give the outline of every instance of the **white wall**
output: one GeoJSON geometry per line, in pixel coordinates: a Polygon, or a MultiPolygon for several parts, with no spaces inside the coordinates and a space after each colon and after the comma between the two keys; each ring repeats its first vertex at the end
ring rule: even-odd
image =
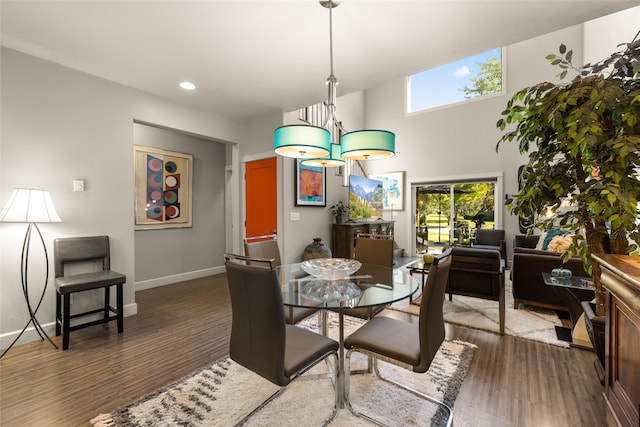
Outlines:
{"type": "MultiPolygon", "coordinates": [[[[52,242],[54,238],[108,234],[111,238],[112,268],[127,275],[124,299],[126,315],[137,313],[134,294],[135,266],[133,219],[134,186],[132,161],[133,125],[134,120],[158,124],[224,142],[238,141],[239,127],[235,122],[206,112],[184,107],[133,89],[2,47],[1,54],[0,183],[0,206],[5,204],[14,187],[46,188],[50,191],[59,214],[63,222],[59,224],[43,224],[41,228],[52,260],[52,242]],[[86,192],[72,192],[72,181],[77,178],[86,180],[86,192]]],[[[27,224],[0,223],[0,347],[5,347],[29,320],[21,291],[20,278],[20,251],[27,224]]],[[[53,279],[51,270],[49,287],[37,317],[47,330],[52,331],[55,317],[53,279]]],[[[45,269],[42,253],[34,249],[29,267],[29,284],[35,295],[39,293],[45,269]]],[[[34,333],[27,333],[22,343],[38,337],[34,333]]]]}
{"type": "Polygon", "coordinates": [[[585,23],[584,36],[584,48],[585,54],[584,59],[585,63],[592,63],[597,62],[609,56],[612,52],[621,49],[617,46],[622,43],[628,43],[632,41],[640,29],[640,6],[638,6],[585,23]]]}
{"type": "MultiPolygon", "coordinates": [[[[506,47],[506,78],[507,94],[409,115],[405,115],[405,78],[400,78],[366,91],[366,126],[393,130],[396,134],[396,156],[387,160],[365,162],[368,173],[406,170],[407,183],[440,176],[465,176],[499,172],[504,174],[504,190],[508,195],[517,192],[517,168],[527,160],[518,153],[517,143],[504,143],[496,154],[496,144],[501,135],[496,123],[508,100],[520,89],[545,80],[554,81],[558,71],[544,58],[548,53],[556,52],[561,42],[574,47],[574,57],[579,63],[582,55],[582,26],[577,26],[506,47]]],[[[408,183],[406,187],[405,209],[394,218],[396,222],[395,232],[398,244],[407,249],[413,247],[412,241],[413,214],[410,207],[411,196],[408,183]]],[[[503,213],[504,227],[507,232],[507,242],[511,242],[517,231],[517,220],[504,209],[503,213]]],[[[504,201],[504,194],[496,194],[496,198],[504,201]]]]}
{"type": "Polygon", "coordinates": [[[225,145],[178,132],[140,124],[134,124],[134,141],[135,145],[164,149],[193,155],[192,204],[192,226],[183,228],[135,230],[135,276],[136,290],[149,288],[224,272],[221,263],[225,249],[225,159],[225,145]]]}

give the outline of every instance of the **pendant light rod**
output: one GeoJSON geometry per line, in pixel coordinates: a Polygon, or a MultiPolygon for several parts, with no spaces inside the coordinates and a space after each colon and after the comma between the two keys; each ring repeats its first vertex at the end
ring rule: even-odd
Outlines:
{"type": "Polygon", "coordinates": [[[338,84],[337,79],[334,74],[333,59],[333,35],[332,10],[340,4],[340,1],[320,1],[320,4],[324,7],[329,9],[329,38],[330,70],[330,74],[325,84],[328,86],[328,98],[326,103],[327,117],[321,127],[329,129],[332,135],[333,143],[339,143],[338,136],[334,134],[333,129],[336,127],[343,132],[347,132],[337,118],[337,109],[336,105],[337,101],[337,92],[336,88],[338,84]]]}

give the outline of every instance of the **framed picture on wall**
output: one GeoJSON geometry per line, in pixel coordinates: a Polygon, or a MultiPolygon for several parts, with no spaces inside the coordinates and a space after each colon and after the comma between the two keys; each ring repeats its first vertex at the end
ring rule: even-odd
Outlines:
{"type": "Polygon", "coordinates": [[[326,207],[326,168],[309,166],[303,165],[299,159],[295,159],[295,206],[309,206],[326,207]]]}
{"type": "Polygon", "coordinates": [[[369,174],[369,178],[382,181],[383,185],[383,210],[400,211],[404,211],[404,179],[405,171],[396,171],[398,172],[393,172],[373,174],[369,174]]]}
{"type": "Polygon", "coordinates": [[[133,146],[134,159],[135,189],[135,230],[192,227],[192,193],[193,159],[192,155],[149,147],[133,146]]]}

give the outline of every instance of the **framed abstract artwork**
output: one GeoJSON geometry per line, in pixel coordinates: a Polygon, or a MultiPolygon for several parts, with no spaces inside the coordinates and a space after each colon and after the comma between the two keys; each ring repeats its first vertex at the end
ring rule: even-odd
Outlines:
{"type": "Polygon", "coordinates": [[[326,175],[325,168],[309,166],[303,165],[297,158],[295,161],[295,206],[309,206],[326,207],[326,175]]]}
{"type": "Polygon", "coordinates": [[[134,146],[133,152],[134,158],[135,190],[135,230],[192,227],[192,181],[193,155],[148,147],[134,146]]]}
{"type": "Polygon", "coordinates": [[[396,171],[398,172],[393,172],[373,174],[369,174],[369,178],[382,181],[383,185],[383,210],[400,211],[404,211],[404,179],[405,171],[396,171]]]}

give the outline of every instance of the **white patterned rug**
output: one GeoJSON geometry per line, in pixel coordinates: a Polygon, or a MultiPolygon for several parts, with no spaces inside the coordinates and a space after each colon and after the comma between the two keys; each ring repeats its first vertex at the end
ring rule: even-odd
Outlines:
{"type": "MultiPolygon", "coordinates": [[[[555,311],[527,306],[515,310],[511,282],[509,278],[509,271],[505,272],[505,333],[509,335],[563,347],[570,347],[569,342],[558,340],[554,326],[562,326],[562,322],[555,311]]],[[[485,300],[477,298],[453,295],[453,301],[449,302],[449,297],[446,293],[444,304],[444,318],[445,322],[476,329],[499,333],[499,303],[495,301],[485,300]]],[[[409,300],[404,300],[391,305],[392,309],[418,315],[420,306],[409,304],[409,300]]]]}
{"type": "MultiPolygon", "coordinates": [[[[225,357],[201,370],[110,414],[102,414],[90,421],[94,427],[188,426],[232,426],[277,390],[276,386],[225,357]]],[[[320,364],[308,373],[292,382],[283,393],[249,420],[248,426],[293,426],[321,425],[333,407],[333,385],[327,377],[313,379],[304,377],[326,372],[326,365],[320,364]]],[[[353,376],[351,382],[352,405],[358,410],[371,415],[389,425],[439,425],[442,416],[433,405],[382,381],[371,374],[353,376]]],[[[383,373],[418,390],[439,398],[453,405],[472,359],[475,345],[463,342],[446,340],[441,347],[428,372],[424,374],[417,374],[381,361],[380,368],[383,373]]],[[[339,411],[331,426],[371,425],[345,409],[339,411]]],[[[362,320],[345,317],[345,335],[362,325],[362,320]]],[[[331,312],[329,319],[329,336],[337,336],[337,316],[331,312]]],[[[357,354],[352,357],[352,369],[366,367],[366,359],[357,354]]],[[[317,316],[303,321],[303,326],[312,329],[317,328],[317,316]]]]}

